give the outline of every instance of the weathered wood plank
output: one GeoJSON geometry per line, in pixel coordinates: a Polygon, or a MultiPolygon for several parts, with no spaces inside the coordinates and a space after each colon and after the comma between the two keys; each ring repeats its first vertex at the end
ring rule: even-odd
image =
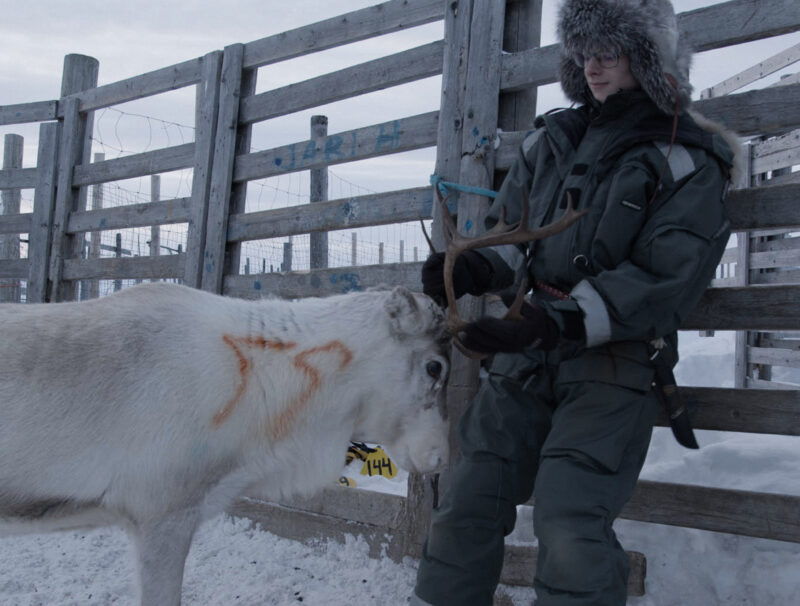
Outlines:
{"type": "Polygon", "coordinates": [[[800,330],[800,286],[792,285],[758,285],[745,287],[715,288],[707,289],[698,305],[683,324],[681,328],[685,330],[701,329],[706,330],[800,330]]]}
{"type": "Polygon", "coordinates": [[[731,0],[679,14],[678,18],[679,28],[684,35],[688,44],[698,52],[735,45],[789,33],[800,30],[800,5],[794,0],[731,0]]]}
{"type": "Polygon", "coordinates": [[[744,230],[750,231],[777,228],[791,229],[800,227],[800,204],[796,203],[800,196],[800,184],[789,184],[770,187],[759,187],[730,191],[725,203],[726,212],[732,224],[733,229],[737,231],[744,230]]]}
{"type": "MultiPolygon", "coordinates": [[[[518,586],[532,586],[534,573],[537,561],[538,549],[532,546],[518,545],[506,545],[504,552],[504,562],[500,582],[507,585],[518,586]]],[[[643,596],[645,592],[646,562],[644,553],[628,551],[627,554],[629,558],[631,567],[628,579],[627,591],[629,596],[643,596]]]]}
{"type": "Polygon", "coordinates": [[[750,280],[751,284],[765,285],[780,284],[796,284],[800,283],[800,270],[794,269],[782,269],[779,271],[756,273],[752,274],[750,280]]]}
{"type": "Polygon", "coordinates": [[[31,188],[35,186],[37,178],[36,175],[36,168],[16,168],[0,170],[0,190],[9,189],[31,188]]]}
{"type": "Polygon", "coordinates": [[[273,118],[351,97],[422,79],[441,73],[444,42],[438,41],[422,46],[297,83],[242,99],[239,118],[240,123],[247,124],[273,118]]]}
{"type": "Polygon", "coordinates": [[[724,125],[741,136],[764,135],[778,134],[797,127],[800,123],[800,83],[786,86],[757,90],[698,101],[693,105],[703,115],[724,125]]]}
{"type": "MultiPolygon", "coordinates": [[[[84,112],[135,100],[195,84],[200,80],[202,70],[203,58],[196,58],[150,72],[73,94],[79,101],[79,111],[84,112]]],[[[59,118],[63,115],[59,106],[59,118]]]]}
{"type": "Polygon", "coordinates": [[[227,46],[224,51],[220,79],[220,97],[208,202],[208,211],[200,287],[204,290],[215,293],[221,291],[222,279],[225,268],[225,256],[234,160],[236,152],[236,134],[242,83],[242,63],[244,46],[240,44],[227,46]]]}
{"type": "MultiPolygon", "coordinates": [[[[800,368],[800,351],[788,349],[780,349],[761,347],[748,347],[748,353],[750,364],[758,364],[773,365],[796,368],[800,368]]],[[[798,405],[795,409],[795,414],[800,415],[800,400],[798,400],[798,405]]]]}
{"type": "Polygon", "coordinates": [[[228,227],[228,242],[279,237],[318,231],[325,231],[385,224],[431,218],[432,206],[432,191],[429,186],[317,203],[312,206],[296,206],[245,214],[231,215],[228,227]]]}
{"type": "Polygon", "coordinates": [[[29,103],[0,106],[0,125],[6,125],[57,120],[58,103],[55,99],[50,101],[34,102],[29,103]]]}
{"type": "Polygon", "coordinates": [[[26,296],[27,302],[36,303],[45,302],[47,294],[49,263],[51,248],[52,227],[56,196],[57,172],[57,163],[59,150],[58,141],[58,124],[51,122],[40,126],[37,159],[37,182],[34,195],[32,224],[30,228],[28,255],[30,264],[26,296]]]}
{"type": "Polygon", "coordinates": [[[781,250],[775,251],[755,252],[751,253],[750,269],[770,269],[779,268],[800,267],[800,255],[797,250],[781,250]]]}
{"type": "MultiPolygon", "coordinates": [[[[276,504],[298,510],[362,523],[394,529],[400,524],[405,506],[405,497],[398,495],[344,487],[334,484],[311,497],[283,499],[276,504]]],[[[256,488],[247,492],[245,498],[269,502],[270,498],[264,497],[256,488]]]]}
{"type": "Polygon", "coordinates": [[[26,279],[29,272],[29,259],[0,259],[0,279],[26,279]]]}
{"type": "Polygon", "coordinates": [[[104,209],[74,212],[70,215],[67,225],[67,231],[71,233],[117,229],[168,224],[187,223],[191,215],[191,197],[166,200],[157,202],[136,204],[104,209]]]}
{"type": "Polygon", "coordinates": [[[299,142],[268,150],[237,156],[234,167],[233,180],[239,182],[328,166],[433,146],[438,122],[438,111],[414,116],[326,136],[323,144],[311,140],[299,142]]]}
{"type": "MultiPolygon", "coordinates": [[[[692,11],[682,13],[678,15],[679,28],[689,44],[698,51],[705,51],[792,32],[800,29],[800,5],[794,0],[767,0],[756,2],[752,0],[732,0],[692,11]]],[[[556,44],[504,55],[502,59],[501,91],[510,91],[533,85],[538,86],[555,82],[560,50],[556,44]]]]}
{"type": "Polygon", "coordinates": [[[196,288],[200,287],[206,233],[210,187],[219,107],[219,83],[222,64],[222,52],[216,51],[206,55],[203,59],[201,80],[197,87],[197,97],[195,115],[195,143],[194,148],[191,214],[187,236],[187,251],[184,283],[188,286],[196,288]]]}
{"type": "Polygon", "coordinates": [[[260,525],[261,529],[282,537],[306,543],[317,543],[320,539],[333,540],[341,543],[345,542],[347,536],[361,536],[368,545],[370,557],[375,558],[388,556],[395,561],[401,561],[405,554],[397,547],[402,541],[395,542],[396,535],[386,526],[376,526],[289,508],[277,504],[246,498],[240,498],[228,510],[229,514],[249,519],[260,525]]]}
{"type": "Polygon", "coordinates": [[[441,0],[394,0],[355,11],[245,44],[244,67],[249,68],[261,66],[298,57],[310,53],[319,51],[439,20],[442,19],[444,4],[441,0]]]}
{"type": "Polygon", "coordinates": [[[120,158],[111,159],[75,167],[73,182],[74,186],[83,186],[173,171],[192,167],[194,157],[195,143],[186,143],[180,145],[134,154],[120,158]]]}
{"type": "Polygon", "coordinates": [[[21,214],[7,215],[0,215],[0,234],[15,234],[28,233],[32,223],[32,213],[19,213],[21,214]]]}
{"type": "MultiPolygon", "coordinates": [[[[387,545],[387,555],[395,560],[407,554],[418,559],[421,553],[421,545],[406,546],[408,553],[401,552],[402,539],[398,535],[402,530],[408,500],[400,496],[350,489],[339,489],[331,488],[308,500],[295,500],[279,504],[273,503],[251,496],[238,499],[228,513],[250,519],[260,524],[261,528],[287,538],[304,542],[333,538],[340,541],[345,533],[363,536],[372,550],[387,545]],[[380,532],[384,533],[381,546],[380,532]]],[[[530,546],[506,545],[501,583],[518,586],[531,586],[536,563],[537,549],[530,546]]],[[[631,572],[628,583],[628,595],[643,595],[646,564],[643,554],[636,552],[628,552],[631,562],[631,572]]]]}
{"type": "Polygon", "coordinates": [[[800,44],[797,44],[765,60],[721,82],[702,91],[701,99],[716,97],[730,93],[780,70],[800,60],[800,44]]]}
{"type": "Polygon", "coordinates": [[[361,290],[384,285],[403,285],[416,292],[421,292],[422,288],[420,275],[422,262],[410,263],[334,268],[304,272],[276,273],[226,276],[223,282],[223,294],[249,299],[254,299],[266,296],[275,296],[283,298],[299,298],[313,296],[323,296],[361,290]]]}
{"type": "Polygon", "coordinates": [[[623,510],[620,517],[633,520],[736,534],[745,536],[800,543],[800,497],[793,496],[650,481],[639,481],[632,498],[623,510]]]}
{"type": "Polygon", "coordinates": [[[174,255],[163,255],[156,257],[129,257],[86,259],[68,259],[64,261],[63,276],[65,280],[100,279],[149,279],[182,278],[186,253],[174,255]]]}
{"type": "Polygon", "coordinates": [[[752,250],[755,252],[782,251],[795,251],[798,255],[797,259],[800,259],[800,236],[796,235],[788,234],[784,238],[767,240],[765,241],[755,241],[752,246],[752,250]]]}
{"type": "MultiPolygon", "coordinates": [[[[680,386],[679,391],[682,398],[691,411],[692,424],[697,429],[754,433],[800,436],[800,391],[765,390],[756,392],[752,390],[744,389],[680,386]]],[[[657,422],[658,426],[669,426],[666,416],[662,414],[657,422]]]]}

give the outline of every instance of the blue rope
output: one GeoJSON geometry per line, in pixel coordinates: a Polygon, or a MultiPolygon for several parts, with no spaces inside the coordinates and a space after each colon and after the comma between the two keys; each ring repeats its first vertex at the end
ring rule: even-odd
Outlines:
{"type": "Polygon", "coordinates": [[[440,176],[433,174],[430,178],[430,183],[438,188],[440,193],[444,196],[448,194],[448,189],[485,196],[491,198],[496,198],[499,192],[483,188],[468,186],[442,180],[440,176]]]}

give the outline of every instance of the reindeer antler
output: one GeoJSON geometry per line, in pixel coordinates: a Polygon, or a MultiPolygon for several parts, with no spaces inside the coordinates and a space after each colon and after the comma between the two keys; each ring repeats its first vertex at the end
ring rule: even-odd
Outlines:
{"type": "MultiPolygon", "coordinates": [[[[471,357],[476,357],[476,353],[468,351],[459,340],[458,332],[466,323],[458,314],[453,279],[453,272],[456,259],[464,251],[473,249],[506,244],[520,244],[554,235],[566,229],[589,211],[587,210],[576,211],[571,196],[567,193],[567,209],[563,216],[557,221],[538,228],[528,228],[528,195],[524,186],[521,190],[522,201],[520,221],[511,225],[506,222],[506,208],[502,207],[499,222],[481,236],[468,237],[459,233],[455,221],[448,208],[447,201],[435,187],[441,207],[442,228],[446,247],[443,269],[444,283],[448,309],[447,330],[453,335],[455,344],[462,352],[471,357]]],[[[524,278],[522,284],[513,303],[506,314],[505,319],[522,320],[521,309],[524,296],[527,291],[527,282],[524,278]]]]}

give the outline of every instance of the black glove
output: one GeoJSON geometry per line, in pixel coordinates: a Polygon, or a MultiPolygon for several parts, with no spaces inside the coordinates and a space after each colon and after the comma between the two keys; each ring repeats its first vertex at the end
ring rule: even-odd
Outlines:
{"type": "Polygon", "coordinates": [[[576,304],[573,309],[559,310],[523,302],[521,311],[522,320],[507,320],[485,316],[464,326],[461,330],[464,336],[461,341],[468,350],[490,354],[503,352],[510,353],[519,352],[529,347],[535,347],[548,351],[554,348],[562,338],[577,340],[583,340],[585,336],[582,316],[576,304]]]}
{"type": "MultiPolygon", "coordinates": [[[[468,250],[460,254],[454,263],[453,278],[454,291],[455,297],[459,298],[465,294],[477,296],[485,293],[490,289],[492,281],[492,269],[490,264],[481,254],[468,250]]],[[[423,293],[433,298],[440,303],[444,302],[446,297],[445,293],[443,271],[445,253],[439,252],[430,255],[423,265],[421,275],[423,286],[423,293]]]]}

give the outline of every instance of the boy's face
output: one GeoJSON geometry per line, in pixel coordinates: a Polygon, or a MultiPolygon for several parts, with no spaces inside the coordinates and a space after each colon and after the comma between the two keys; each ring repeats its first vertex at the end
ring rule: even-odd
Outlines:
{"type": "Polygon", "coordinates": [[[587,53],[583,61],[584,75],[593,95],[598,102],[603,103],[609,96],[622,90],[631,90],[640,87],[630,71],[630,62],[627,55],[617,55],[605,52],[597,52],[591,54],[587,53]],[[614,57],[618,60],[613,61],[614,57]]]}

